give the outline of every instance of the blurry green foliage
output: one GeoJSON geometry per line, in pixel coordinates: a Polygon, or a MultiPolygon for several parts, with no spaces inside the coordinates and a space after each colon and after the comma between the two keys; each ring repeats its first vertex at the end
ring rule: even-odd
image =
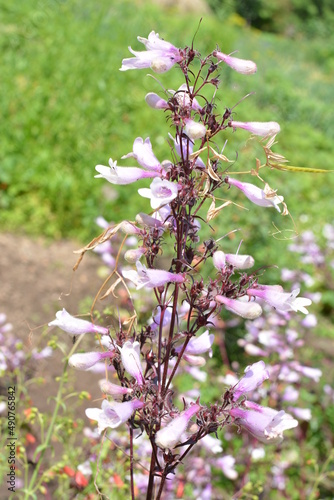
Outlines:
{"type": "Polygon", "coordinates": [[[318,36],[327,37],[332,35],[334,28],[334,5],[332,0],[272,0],[269,2],[265,0],[208,0],[208,3],[214,12],[222,19],[227,15],[236,14],[242,17],[251,26],[260,30],[283,34],[290,36],[295,36],[301,33],[311,36],[318,36]]]}
{"type": "MultiPolygon", "coordinates": [[[[94,177],[96,164],[107,164],[110,156],[121,165],[132,165],[132,160],[120,160],[121,156],[131,151],[135,136],[150,137],[158,159],[170,158],[170,149],[166,139],[169,126],[164,113],[152,110],[143,101],[148,91],[163,92],[159,83],[146,76],[148,71],[118,72],[122,58],[129,56],[127,46],[142,50],[136,35],[147,36],[152,29],[178,46],[190,45],[198,25],[199,14],[175,15],[175,10],[163,11],[142,1],[121,1],[80,2],[76,0],[39,2],[32,0],[12,4],[1,0],[2,24],[0,35],[2,92],[0,96],[1,121],[0,218],[2,230],[16,230],[53,237],[77,237],[84,241],[96,235],[95,217],[101,214],[108,220],[133,219],[139,210],[149,211],[148,201],[136,195],[138,187],[147,186],[147,181],[128,186],[114,186],[94,177]]],[[[217,113],[222,114],[226,107],[232,107],[249,92],[256,92],[234,108],[234,118],[242,121],[261,120],[278,120],[282,128],[275,151],[284,154],[294,165],[332,169],[334,152],[334,120],[330,104],[334,99],[334,46],[320,39],[296,41],[248,29],[242,19],[234,15],[222,22],[215,16],[205,16],[194,44],[204,54],[213,49],[217,42],[226,53],[238,49],[240,57],[257,61],[258,73],[249,77],[237,74],[227,67],[221,67],[221,89],[217,96],[217,113]]],[[[250,211],[229,206],[212,224],[217,227],[217,237],[237,228],[244,229],[223,242],[236,251],[241,238],[248,244],[242,249],[255,255],[259,264],[286,262],[286,240],[294,236],[294,222],[289,217],[283,218],[273,210],[254,206],[231,190],[222,189],[221,197],[231,197],[250,211]],[[274,245],[267,237],[276,232],[274,245]]],[[[333,217],[330,210],[333,176],[262,171],[263,177],[284,196],[299,231],[307,227],[316,228],[333,217]]],[[[245,131],[228,132],[217,146],[221,148],[225,139],[229,140],[224,153],[237,161],[232,170],[249,170],[255,166],[255,156],[263,157],[261,150],[245,131]]],[[[180,72],[174,67],[169,73],[157,76],[163,87],[176,89],[182,82],[180,72]]],[[[250,176],[243,176],[244,181],[259,182],[250,176]]]]}

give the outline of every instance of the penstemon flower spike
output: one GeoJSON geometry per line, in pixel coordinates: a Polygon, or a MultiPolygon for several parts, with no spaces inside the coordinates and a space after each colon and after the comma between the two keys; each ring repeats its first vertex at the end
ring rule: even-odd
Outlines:
{"type": "MultiPolygon", "coordinates": [[[[184,400],[182,411],[175,402],[174,380],[183,370],[200,380],[207,374],[200,370],[212,354],[212,347],[219,334],[215,327],[221,315],[234,314],[254,322],[262,315],[261,300],[278,310],[307,312],[310,299],[298,298],[299,289],[287,294],[280,285],[259,285],[256,271],[247,273],[256,263],[251,255],[224,253],[213,238],[201,242],[200,209],[215,202],[214,192],[219,190],[218,199],[230,189],[237,189],[254,204],[264,207],[274,207],[278,212],[283,199],[266,182],[264,188],[233,178],[226,174],[227,157],[220,153],[226,145],[225,130],[231,127],[236,134],[240,128],[258,137],[273,137],[281,130],[277,122],[244,122],[232,120],[232,109],[220,110],[215,98],[220,84],[218,72],[225,65],[242,74],[248,75],[256,72],[256,64],[252,61],[231,56],[215,50],[203,58],[191,47],[177,48],[152,31],[147,38],[137,37],[147,51],[130,51],[134,57],[123,59],[121,71],[150,68],[157,73],[164,73],[174,67],[184,78],[177,91],[167,89],[162,97],[151,91],[145,96],[146,103],[155,110],[163,110],[169,119],[171,159],[158,159],[155,155],[149,138],[136,137],[131,152],[121,158],[134,158],[139,166],[120,167],[111,158],[108,166],[96,165],[97,177],[118,185],[127,185],[141,179],[150,179],[148,185],[138,190],[139,195],[147,199],[147,213],[142,212],[110,228],[104,223],[104,233],[80,250],[81,256],[88,250],[110,242],[121,230],[125,236],[109,279],[115,279],[109,290],[114,294],[115,286],[123,286],[133,308],[130,319],[121,318],[116,332],[73,317],[64,311],[57,312],[57,320],[50,323],[74,335],[93,331],[105,335],[107,351],[72,354],[69,364],[79,369],[89,369],[104,359],[115,372],[119,384],[104,380],[99,383],[105,398],[101,408],[86,409],[86,416],[96,422],[100,433],[127,423],[132,443],[134,429],[138,428],[148,437],[151,461],[146,490],[146,499],[161,499],[168,481],[181,463],[189,459],[188,454],[197,443],[215,448],[215,453],[221,453],[221,443],[211,435],[231,424],[244,429],[263,443],[279,443],[283,438],[283,431],[294,428],[298,423],[291,415],[252,402],[247,398],[270,377],[270,368],[261,360],[246,368],[244,376],[224,391],[220,400],[206,406],[200,400],[200,393],[191,401],[184,400]],[[137,237],[136,248],[123,250],[126,237],[137,237]],[[165,248],[171,241],[173,254],[168,264],[165,248]],[[213,89],[211,101],[204,99],[202,89],[213,89]],[[144,300],[146,316],[135,304],[138,298],[144,300]],[[211,269],[210,278],[204,279],[203,266],[211,269]],[[198,73],[192,66],[194,59],[200,60],[198,73]],[[120,253],[128,265],[120,270],[120,253]],[[223,146],[216,147],[220,136],[223,146]]],[[[231,478],[237,478],[233,457],[227,456],[218,465],[231,478]]],[[[130,473],[132,498],[134,498],[134,473],[130,473]]],[[[233,203],[226,200],[217,213],[233,203]]],[[[130,458],[132,466],[135,461],[131,444],[130,458]]],[[[266,349],[257,349],[256,354],[266,355],[266,349]]],[[[285,397],[293,401],[293,394],[285,397]]]]}

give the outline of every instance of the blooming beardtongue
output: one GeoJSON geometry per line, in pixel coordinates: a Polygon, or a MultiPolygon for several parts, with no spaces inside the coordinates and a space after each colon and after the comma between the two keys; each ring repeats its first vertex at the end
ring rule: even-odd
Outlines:
{"type": "Polygon", "coordinates": [[[143,385],[144,381],[143,372],[140,359],[140,344],[136,341],[132,343],[131,341],[127,341],[123,344],[123,348],[118,346],[118,348],[121,354],[122,361],[124,368],[130,375],[134,377],[139,385],[143,385]]]}
{"type": "Polygon", "coordinates": [[[227,310],[231,311],[231,312],[240,316],[246,319],[255,319],[262,314],[262,309],[260,305],[255,302],[245,302],[241,300],[233,299],[220,295],[215,296],[215,301],[220,304],[224,304],[227,310]]]}
{"type": "Polygon", "coordinates": [[[72,316],[63,308],[63,310],[56,312],[56,319],[48,324],[48,326],[57,326],[64,331],[72,335],[78,335],[86,333],[100,333],[101,335],[105,335],[109,334],[109,330],[105,327],[99,326],[85,320],[79,319],[72,316]]]}
{"type": "Polygon", "coordinates": [[[140,165],[147,170],[161,172],[162,168],[160,163],[154,154],[151,143],[149,137],[145,138],[145,142],[141,137],[137,137],[133,144],[133,151],[127,154],[122,156],[122,159],[130,158],[131,157],[135,158],[140,165]]]}
{"type": "Polygon", "coordinates": [[[136,264],[137,268],[137,271],[133,270],[124,270],[123,275],[125,278],[130,280],[136,285],[136,289],[138,290],[144,287],[150,288],[154,288],[158,287],[163,286],[167,283],[171,282],[178,283],[183,283],[185,279],[182,274],[172,273],[164,270],[156,269],[148,269],[143,265],[138,260],[136,264]]]}
{"type": "Polygon", "coordinates": [[[257,205],[264,207],[269,207],[273,206],[280,213],[280,209],[278,206],[278,204],[282,203],[284,199],[283,196],[277,196],[274,191],[270,190],[267,186],[264,190],[250,183],[242,182],[232,178],[228,177],[226,180],[227,183],[234,186],[243,192],[244,195],[252,202],[257,205]]]}
{"type": "Polygon", "coordinates": [[[178,184],[171,182],[167,180],[163,180],[159,178],[155,178],[152,182],[149,188],[142,188],[137,191],[142,196],[150,199],[151,206],[153,209],[157,209],[171,202],[177,195],[180,188],[178,184]]]}
{"type": "Polygon", "coordinates": [[[276,309],[282,311],[300,311],[305,314],[309,314],[305,306],[309,306],[312,302],[309,298],[297,297],[301,289],[295,289],[290,293],[284,292],[268,287],[260,290],[256,288],[247,290],[247,294],[250,296],[254,296],[260,298],[264,300],[270,305],[276,309]]]}
{"type": "Polygon", "coordinates": [[[234,401],[244,394],[248,392],[252,391],[261,385],[263,381],[269,378],[269,373],[265,366],[265,362],[261,360],[245,368],[245,374],[235,386],[233,392],[233,399],[234,401]]]}
{"type": "Polygon", "coordinates": [[[163,449],[171,449],[175,447],[179,442],[188,425],[189,421],[200,409],[200,405],[194,404],[186,410],[179,416],[170,421],[167,425],[158,431],[155,436],[155,441],[158,446],[163,449]]]}
{"type": "Polygon", "coordinates": [[[122,64],[121,71],[125,71],[131,69],[137,69],[150,68],[157,73],[163,73],[171,69],[174,65],[182,60],[180,50],[168,42],[160,39],[158,33],[157,35],[153,30],[146,39],[142,37],[137,37],[138,41],[144,44],[147,52],[138,52],[129,47],[129,51],[136,57],[132,58],[123,59],[122,64]]]}
{"type": "Polygon", "coordinates": [[[115,428],[124,423],[128,420],[136,410],[142,408],[144,405],[144,403],[138,400],[134,400],[126,402],[120,403],[115,401],[111,402],[103,399],[102,405],[102,409],[94,408],[89,408],[85,410],[86,415],[89,419],[94,420],[98,422],[98,430],[100,434],[107,428],[115,428]]]}
{"type": "Polygon", "coordinates": [[[283,411],[279,411],[266,407],[261,406],[249,401],[245,401],[244,404],[249,409],[245,410],[240,408],[233,408],[229,411],[231,416],[235,417],[235,423],[245,428],[246,430],[260,441],[269,444],[275,444],[280,443],[283,439],[283,431],[296,427],[299,423],[291,416],[283,411]]]}
{"type": "Polygon", "coordinates": [[[99,174],[95,175],[95,178],[104,178],[109,182],[113,184],[120,185],[127,185],[137,181],[141,179],[148,178],[156,177],[160,175],[158,172],[144,170],[140,168],[136,167],[121,167],[117,166],[117,161],[114,162],[110,157],[109,162],[109,167],[101,165],[97,165],[95,168],[99,174]]]}

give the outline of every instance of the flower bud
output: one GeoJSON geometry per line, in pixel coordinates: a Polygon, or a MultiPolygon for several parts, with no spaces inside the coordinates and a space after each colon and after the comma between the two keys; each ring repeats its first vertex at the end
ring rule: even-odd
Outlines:
{"type": "Polygon", "coordinates": [[[143,372],[140,359],[140,344],[136,341],[132,343],[131,341],[126,341],[122,348],[117,346],[121,353],[122,362],[125,370],[132,376],[136,379],[138,385],[143,385],[144,380],[143,376],[143,372]]]}
{"type": "Polygon", "coordinates": [[[225,267],[226,261],[226,257],[224,252],[219,250],[213,254],[213,263],[216,269],[221,270],[223,270],[225,267]]]}
{"type": "Polygon", "coordinates": [[[246,75],[255,73],[257,70],[257,66],[253,61],[249,60],[240,59],[235,57],[230,56],[216,50],[213,54],[216,58],[224,62],[233,69],[238,72],[246,75]]]}
{"type": "Polygon", "coordinates": [[[114,351],[108,351],[104,352],[99,352],[77,353],[73,354],[69,359],[69,365],[75,368],[80,370],[84,370],[84,371],[89,369],[101,360],[106,358],[110,358],[114,356],[114,351]]]}
{"type": "Polygon", "coordinates": [[[108,380],[104,379],[99,381],[99,386],[102,392],[103,392],[112,396],[116,398],[125,394],[129,394],[134,391],[130,388],[123,387],[119,385],[113,383],[108,380]]]}
{"type": "Polygon", "coordinates": [[[185,119],[185,124],[184,131],[187,136],[192,140],[194,141],[194,140],[203,138],[206,134],[206,128],[203,124],[190,119],[185,119]]]}
{"type": "Polygon", "coordinates": [[[251,268],[254,264],[255,262],[253,257],[249,255],[231,254],[226,254],[226,262],[231,265],[232,265],[237,269],[243,270],[251,268]]]}
{"type": "Polygon", "coordinates": [[[141,248],[135,249],[131,249],[125,252],[124,257],[125,260],[130,263],[135,263],[141,258],[144,253],[145,255],[146,249],[142,247],[141,248]]]}

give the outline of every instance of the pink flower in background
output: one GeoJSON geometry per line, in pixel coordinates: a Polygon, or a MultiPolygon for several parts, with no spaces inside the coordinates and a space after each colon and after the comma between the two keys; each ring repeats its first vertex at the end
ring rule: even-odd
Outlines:
{"type": "Polygon", "coordinates": [[[170,43],[159,38],[159,35],[153,31],[149,34],[148,39],[137,36],[138,40],[145,45],[147,52],[141,52],[135,51],[129,46],[129,51],[136,57],[123,59],[122,64],[121,71],[125,71],[131,69],[137,69],[150,68],[157,73],[163,73],[171,69],[174,65],[182,60],[182,57],[179,50],[170,43]]]}
{"type": "Polygon", "coordinates": [[[72,316],[63,308],[63,310],[56,312],[56,319],[48,324],[48,326],[57,326],[64,331],[72,335],[80,335],[86,333],[98,333],[102,335],[110,334],[108,328],[96,325],[92,323],[85,320],[79,319],[72,316]]]}
{"type": "Polygon", "coordinates": [[[224,456],[219,458],[215,460],[214,464],[215,466],[220,468],[225,476],[229,479],[231,480],[235,480],[238,476],[238,472],[234,469],[236,461],[235,458],[230,455],[226,455],[224,456]]]}
{"type": "Polygon", "coordinates": [[[230,56],[216,50],[213,54],[217,59],[224,62],[233,69],[238,72],[246,75],[255,73],[257,70],[257,66],[253,61],[249,60],[240,59],[232,56],[230,56]]]}

